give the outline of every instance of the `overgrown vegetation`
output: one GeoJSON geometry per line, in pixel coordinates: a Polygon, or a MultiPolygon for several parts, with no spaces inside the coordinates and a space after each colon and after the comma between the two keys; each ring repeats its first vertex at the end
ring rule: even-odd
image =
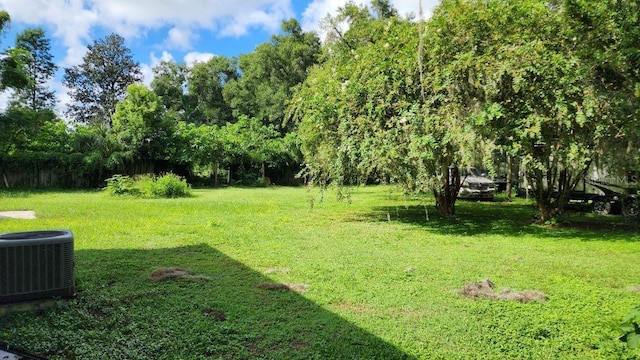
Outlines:
{"type": "Polygon", "coordinates": [[[523,175],[531,181],[542,222],[562,214],[567,198],[593,163],[605,163],[623,172],[633,171],[638,164],[636,120],[640,110],[638,62],[640,50],[629,42],[637,37],[640,20],[637,1],[559,1],[529,0],[516,2],[505,0],[477,1],[443,0],[428,20],[407,21],[385,7],[389,2],[379,1],[368,7],[349,2],[327,21],[329,34],[327,59],[313,69],[292,100],[291,119],[300,122],[300,135],[309,171],[319,183],[368,183],[375,181],[399,183],[409,191],[434,193],[439,214],[453,215],[460,182],[458,168],[483,165],[491,171],[496,165],[491,161],[497,152],[519,161],[523,175]],[[339,24],[349,23],[348,31],[341,31],[339,24]]]}
{"type": "Polygon", "coordinates": [[[388,187],[351,188],[351,202],[337,201],[335,191],[321,192],[302,188],[271,187],[254,189],[229,188],[210,190],[195,189],[191,198],[130,200],[94,192],[32,192],[27,196],[2,196],[2,210],[27,209],[36,211],[38,220],[0,220],[3,232],[67,228],[74,231],[77,297],[40,310],[5,313],[0,319],[0,341],[55,360],[126,358],[146,359],[265,358],[469,359],[542,358],[577,359],[640,359],[640,353],[617,339],[622,335],[620,324],[637,304],[638,292],[630,290],[640,285],[634,269],[640,259],[638,224],[621,217],[595,217],[590,214],[567,214],[564,222],[556,227],[530,224],[536,206],[518,198],[513,202],[458,202],[457,217],[444,218],[433,213],[435,199],[413,200],[388,187]],[[479,298],[475,301],[459,294],[465,284],[490,277],[499,294],[502,288],[541,291],[548,300],[527,303],[479,298]],[[182,269],[182,275],[156,282],[152,275],[160,269],[182,269]],[[425,219],[424,201],[429,208],[429,221],[425,219]],[[309,197],[316,199],[310,210],[309,197]]]}
{"type": "Polygon", "coordinates": [[[140,175],[133,178],[129,176],[121,175],[115,175],[106,180],[107,185],[104,190],[111,195],[129,195],[137,197],[156,198],[168,198],[187,197],[191,195],[191,188],[185,179],[171,173],[160,176],[150,175],[140,175]]]}

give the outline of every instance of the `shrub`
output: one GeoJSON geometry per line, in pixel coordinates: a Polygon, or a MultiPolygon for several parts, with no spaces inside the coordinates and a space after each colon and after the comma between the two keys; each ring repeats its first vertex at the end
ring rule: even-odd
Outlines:
{"type": "Polygon", "coordinates": [[[135,182],[131,177],[117,174],[105,180],[107,184],[105,190],[111,195],[132,195],[136,196],[140,195],[140,189],[137,188],[135,182]]]}
{"type": "Polygon", "coordinates": [[[191,190],[189,184],[182,178],[172,173],[168,173],[160,177],[153,178],[148,194],[145,190],[145,194],[154,197],[173,198],[191,196],[191,190]]]}
{"type": "Polygon", "coordinates": [[[145,175],[137,176],[134,180],[128,176],[116,175],[106,180],[108,186],[104,189],[111,195],[128,195],[139,196],[149,198],[167,198],[186,197],[191,195],[191,189],[189,184],[183,178],[171,173],[158,177],[151,175],[145,175]]]}
{"type": "Polygon", "coordinates": [[[150,174],[144,175],[139,175],[135,177],[135,182],[136,186],[140,191],[141,196],[149,198],[156,197],[154,187],[155,187],[156,177],[150,174]]]}

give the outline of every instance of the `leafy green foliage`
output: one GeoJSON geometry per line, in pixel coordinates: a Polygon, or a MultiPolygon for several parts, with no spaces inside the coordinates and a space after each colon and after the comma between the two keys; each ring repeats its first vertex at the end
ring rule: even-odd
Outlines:
{"type": "Polygon", "coordinates": [[[189,102],[184,92],[184,88],[186,85],[186,78],[188,71],[185,65],[176,63],[172,61],[162,61],[153,68],[154,79],[151,83],[151,88],[155,94],[161,97],[166,109],[176,113],[184,112],[186,118],[190,118],[189,114],[193,111],[187,108],[189,102]]]}
{"type": "MultiPolygon", "coordinates": [[[[30,80],[24,65],[29,59],[29,53],[22,49],[14,48],[6,51],[0,58],[0,90],[4,90],[8,88],[19,89],[26,87],[30,84],[30,80]]],[[[0,34],[2,34],[7,28],[11,20],[9,15],[5,10],[0,10],[0,34]]]]}
{"type": "Polygon", "coordinates": [[[636,123],[640,113],[640,51],[636,41],[640,35],[640,4],[636,1],[602,1],[595,4],[588,2],[571,0],[565,2],[566,21],[571,24],[573,38],[576,43],[576,51],[582,61],[593,69],[593,81],[598,90],[598,95],[606,101],[606,117],[608,136],[616,139],[609,146],[610,151],[602,151],[600,155],[602,161],[619,168],[636,169],[639,164],[638,147],[634,145],[640,137],[636,123]]]}
{"type": "Polygon", "coordinates": [[[282,34],[272,36],[271,41],[258,46],[253,53],[242,55],[239,59],[239,68],[242,76],[226,84],[223,91],[224,97],[233,110],[234,117],[238,118],[242,115],[257,118],[266,124],[273,124],[284,133],[291,131],[292,123],[286,129],[284,115],[287,101],[291,98],[294,87],[300,84],[304,81],[311,66],[317,63],[320,53],[320,41],[316,34],[311,32],[306,33],[302,32],[301,25],[294,19],[282,22],[282,34]]]}
{"type": "Polygon", "coordinates": [[[134,62],[131,52],[124,44],[124,38],[116,34],[110,34],[88,46],[88,50],[82,64],[66,68],[63,82],[69,89],[69,94],[73,102],[68,106],[67,114],[79,124],[97,124],[107,127],[111,127],[111,117],[115,111],[117,103],[125,96],[128,86],[140,80],[141,76],[138,64],[134,62]]]}
{"type": "Polygon", "coordinates": [[[133,178],[129,176],[117,174],[105,180],[107,186],[103,189],[110,195],[128,195],[137,197],[152,198],[170,198],[187,197],[191,195],[191,189],[186,180],[172,173],[168,173],[161,176],[149,175],[141,175],[133,178]]]}
{"type": "Polygon", "coordinates": [[[117,174],[107,179],[106,180],[106,185],[105,190],[108,194],[113,195],[132,195],[137,196],[141,194],[140,189],[136,185],[134,181],[130,176],[126,176],[117,174]]]}
{"type": "Polygon", "coordinates": [[[25,30],[16,36],[16,48],[26,50],[29,54],[25,62],[26,72],[31,80],[29,84],[25,87],[16,91],[11,100],[12,106],[26,107],[34,111],[48,109],[53,109],[56,101],[54,92],[48,88],[48,82],[53,76],[58,68],[53,61],[53,56],[51,53],[51,42],[46,36],[45,31],[41,28],[33,28],[25,30]]]}
{"type": "Polygon", "coordinates": [[[25,64],[29,59],[30,55],[27,51],[17,48],[7,50],[7,55],[0,60],[0,90],[4,90],[8,88],[17,89],[21,89],[27,87],[31,84],[31,80],[27,71],[26,72],[25,64]]]}
{"type": "Polygon", "coordinates": [[[112,118],[113,125],[111,131],[112,135],[123,150],[135,154],[135,161],[143,161],[169,159],[172,149],[172,138],[176,124],[174,119],[166,114],[165,109],[159,96],[145,86],[138,84],[132,84],[127,89],[127,93],[124,99],[117,104],[115,112],[112,118]]]}
{"type": "Polygon", "coordinates": [[[187,197],[191,195],[191,189],[186,180],[172,173],[168,173],[160,176],[156,176],[144,175],[136,178],[136,183],[140,188],[142,196],[150,198],[170,198],[187,197]]]}
{"type": "MultiPolygon", "coordinates": [[[[327,61],[315,69],[291,102],[290,117],[300,122],[300,134],[309,168],[319,182],[359,183],[377,179],[396,182],[411,190],[434,192],[441,214],[452,214],[459,182],[456,167],[483,163],[489,165],[494,149],[519,159],[535,186],[539,211],[543,222],[562,212],[566,199],[591,164],[603,158],[604,154],[626,146],[627,159],[636,159],[633,145],[638,126],[631,125],[638,112],[638,101],[630,96],[632,87],[625,81],[635,57],[619,57],[612,61],[616,70],[603,85],[603,68],[578,40],[582,23],[593,23],[589,31],[602,34],[606,42],[629,48],[622,34],[632,33],[637,18],[615,15],[614,6],[608,3],[591,11],[583,4],[564,5],[535,0],[516,2],[494,0],[489,2],[466,1],[443,1],[428,22],[415,24],[395,17],[380,3],[375,3],[377,19],[367,7],[348,3],[337,16],[326,18],[325,27],[330,31],[327,61]],[[581,11],[589,13],[577,21],[572,15],[581,11]],[[343,21],[349,24],[348,31],[341,30],[343,21]]],[[[600,50],[613,60],[617,51],[609,52],[606,47],[600,50]]],[[[590,37],[586,44],[600,43],[590,37]]]]}
{"type": "Polygon", "coordinates": [[[0,149],[5,153],[10,155],[22,150],[34,150],[39,151],[46,147],[54,151],[61,151],[64,147],[59,145],[64,144],[67,138],[66,125],[60,125],[63,129],[58,133],[59,138],[47,134],[51,129],[50,124],[62,122],[57,120],[55,114],[50,110],[40,110],[36,111],[26,108],[10,107],[6,113],[0,115],[0,149]],[[45,137],[52,141],[50,145],[44,144],[45,137]]]}
{"type": "MultiPolygon", "coordinates": [[[[416,193],[434,193],[438,199],[438,211],[444,214],[452,214],[459,184],[456,166],[468,165],[471,158],[470,154],[476,140],[474,129],[468,121],[465,110],[451,100],[446,100],[444,80],[439,76],[441,63],[430,62],[429,96],[425,99],[419,79],[420,70],[416,61],[419,35],[416,24],[400,18],[373,18],[368,9],[349,4],[330,25],[347,18],[352,22],[349,30],[343,34],[334,28],[338,37],[331,46],[334,50],[324,64],[313,69],[308,78],[291,103],[290,116],[300,122],[300,136],[308,169],[316,182],[344,184],[364,183],[370,181],[388,181],[402,185],[406,191],[416,193]]],[[[436,57],[433,53],[426,58],[436,57]]]]}
{"type": "Polygon", "coordinates": [[[620,338],[622,341],[627,343],[630,348],[640,348],[640,306],[627,316],[625,320],[621,326],[621,329],[624,333],[620,338]]]}
{"type": "Polygon", "coordinates": [[[184,121],[200,124],[214,124],[221,126],[233,120],[232,111],[231,106],[223,99],[223,89],[226,84],[239,78],[237,71],[236,59],[232,59],[221,56],[217,56],[204,63],[197,63],[190,69],[187,81],[188,97],[197,104],[190,117],[184,121]]]}

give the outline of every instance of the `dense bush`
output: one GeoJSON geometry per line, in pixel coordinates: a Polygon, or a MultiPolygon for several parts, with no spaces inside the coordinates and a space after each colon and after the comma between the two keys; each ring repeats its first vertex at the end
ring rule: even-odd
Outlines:
{"type": "Polygon", "coordinates": [[[177,175],[170,173],[158,177],[154,176],[143,176],[136,182],[140,184],[141,191],[145,197],[159,197],[168,198],[185,197],[191,195],[191,189],[188,183],[182,178],[177,175]]]}
{"type": "Polygon", "coordinates": [[[141,194],[141,192],[132,178],[128,176],[118,175],[118,174],[106,179],[107,186],[106,184],[105,190],[108,194],[113,195],[132,195],[137,196],[141,194]]]}
{"type": "Polygon", "coordinates": [[[128,176],[116,175],[106,180],[107,184],[105,190],[112,195],[128,195],[139,196],[149,198],[169,198],[186,197],[191,195],[191,186],[182,178],[172,173],[168,173],[162,176],[146,175],[139,176],[134,179],[128,176]]]}

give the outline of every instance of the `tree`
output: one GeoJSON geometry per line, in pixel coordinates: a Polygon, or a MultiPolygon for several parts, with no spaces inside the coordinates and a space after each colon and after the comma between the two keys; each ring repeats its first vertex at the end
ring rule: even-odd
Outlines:
{"type": "MultiPolygon", "coordinates": [[[[18,149],[24,146],[28,138],[32,135],[33,123],[32,118],[23,118],[16,112],[12,112],[7,114],[0,114],[0,152],[10,155],[18,149]]],[[[0,91],[8,89],[18,90],[27,86],[31,83],[24,65],[28,58],[29,54],[25,50],[15,48],[6,51],[6,53],[0,55],[0,91]]],[[[7,27],[10,22],[10,15],[5,11],[0,11],[0,34],[7,27]]]]}
{"type": "Polygon", "coordinates": [[[627,0],[603,0],[596,5],[586,2],[573,0],[563,2],[565,19],[573,32],[569,35],[575,39],[576,53],[582,61],[593,69],[593,79],[600,98],[607,99],[609,113],[615,112],[616,123],[609,122],[609,127],[615,140],[611,149],[598,155],[612,167],[635,170],[640,166],[640,151],[636,145],[640,139],[640,130],[637,125],[637,120],[640,116],[640,48],[637,44],[637,40],[640,36],[640,2],[627,0]]]}
{"type": "Polygon", "coordinates": [[[116,34],[111,34],[102,39],[94,41],[93,45],[89,45],[87,54],[83,58],[83,63],[66,69],[63,82],[69,89],[69,95],[73,101],[69,106],[67,114],[77,122],[111,127],[111,117],[115,111],[116,105],[125,95],[129,85],[141,80],[141,73],[137,63],[133,59],[131,52],[124,44],[124,38],[116,34]]]}
{"type": "Polygon", "coordinates": [[[371,4],[372,10],[376,13],[378,18],[383,19],[387,19],[398,16],[398,11],[390,4],[388,0],[372,0],[371,4]]]}
{"type": "Polygon", "coordinates": [[[30,54],[26,62],[26,71],[31,81],[26,87],[16,91],[12,97],[12,106],[17,106],[26,107],[34,111],[46,109],[52,109],[55,105],[55,95],[53,91],[49,89],[47,83],[54,75],[58,67],[52,62],[51,46],[50,41],[45,35],[45,31],[41,28],[27,29],[17,35],[15,48],[25,50],[30,54]]]}
{"type": "MultiPolygon", "coordinates": [[[[29,84],[29,78],[24,65],[28,58],[29,54],[22,49],[14,49],[16,48],[7,50],[4,54],[0,54],[0,90],[4,90],[8,88],[17,89],[23,88],[29,84]]],[[[10,15],[5,11],[0,11],[0,33],[2,33],[10,23],[10,15]]]]}
{"type": "Polygon", "coordinates": [[[233,120],[232,111],[230,106],[223,97],[223,89],[226,84],[232,81],[237,80],[239,76],[235,59],[222,56],[217,56],[204,63],[196,63],[190,70],[187,80],[188,96],[197,104],[187,121],[196,123],[213,124],[221,126],[233,120]]]}
{"type": "Polygon", "coordinates": [[[223,90],[224,98],[230,105],[233,110],[234,117],[238,118],[242,115],[258,118],[266,124],[273,124],[280,128],[283,133],[292,130],[283,128],[286,103],[291,97],[295,86],[302,83],[306,79],[309,69],[318,62],[320,54],[320,43],[318,37],[313,33],[303,33],[299,23],[294,19],[282,22],[282,34],[272,36],[271,41],[258,46],[253,53],[241,55],[239,61],[239,66],[242,76],[238,79],[227,83],[223,90]]]}
{"type": "Polygon", "coordinates": [[[336,16],[327,15],[322,21],[321,26],[326,33],[326,40],[325,42],[328,46],[330,54],[337,57],[347,57],[349,53],[361,46],[373,43],[384,32],[385,21],[371,21],[374,20],[387,20],[398,16],[397,10],[390,5],[388,1],[384,0],[377,0],[372,2],[371,9],[364,5],[358,5],[352,1],[348,1],[343,7],[339,7],[336,16]]]}
{"type": "Polygon", "coordinates": [[[625,97],[619,93],[613,96],[610,80],[603,81],[603,66],[585,56],[589,53],[577,37],[579,33],[564,4],[533,0],[514,2],[499,0],[483,2],[455,0],[443,2],[430,21],[430,56],[447,89],[445,100],[465,112],[474,122],[474,129],[485,140],[520,158],[535,186],[535,195],[541,222],[561,213],[572,191],[592,163],[619,141],[616,137],[617,130],[627,128],[628,121],[618,113],[616,104],[625,97]]]}
{"type": "Polygon", "coordinates": [[[436,61],[436,47],[426,44],[424,55],[420,51],[420,35],[428,39],[434,35],[430,33],[420,34],[418,24],[397,17],[395,11],[376,9],[377,17],[369,9],[349,3],[336,17],[327,19],[334,32],[327,61],[313,69],[302,87],[293,99],[289,115],[300,122],[299,132],[308,169],[314,181],[321,184],[350,184],[380,181],[398,184],[406,191],[416,194],[434,193],[437,210],[443,217],[454,214],[456,197],[460,184],[459,166],[470,165],[477,138],[461,95],[457,96],[448,85],[450,78],[440,72],[442,64],[436,61]],[[348,30],[342,33],[336,25],[345,20],[351,22],[348,30]],[[421,84],[421,78],[427,79],[421,84]]]}
{"type": "Polygon", "coordinates": [[[224,160],[223,164],[228,166],[235,171],[237,177],[244,183],[251,185],[255,184],[260,176],[264,180],[266,167],[271,164],[267,164],[277,159],[287,150],[284,147],[284,141],[279,132],[274,125],[265,125],[259,119],[242,116],[234,123],[228,123],[220,129],[219,139],[223,146],[224,160]]]}
{"type": "Polygon", "coordinates": [[[133,84],[128,87],[126,97],[116,105],[116,110],[113,116],[112,134],[122,149],[132,155],[132,159],[150,162],[155,162],[169,159],[173,148],[172,139],[176,125],[175,120],[167,116],[165,109],[159,97],[144,85],[133,84]]]}
{"type": "Polygon", "coordinates": [[[198,125],[192,123],[178,122],[177,132],[181,146],[179,146],[180,154],[179,156],[183,162],[190,164],[192,172],[206,173],[210,172],[210,183],[213,187],[218,185],[218,170],[221,164],[225,163],[224,145],[221,138],[221,133],[217,125],[208,125],[204,124],[198,125]]]}
{"type": "Polygon", "coordinates": [[[177,113],[183,113],[188,119],[190,111],[187,110],[185,96],[186,81],[188,70],[184,64],[175,63],[174,61],[163,61],[153,67],[154,78],[151,84],[151,88],[156,95],[160,96],[167,110],[177,113]]]}

